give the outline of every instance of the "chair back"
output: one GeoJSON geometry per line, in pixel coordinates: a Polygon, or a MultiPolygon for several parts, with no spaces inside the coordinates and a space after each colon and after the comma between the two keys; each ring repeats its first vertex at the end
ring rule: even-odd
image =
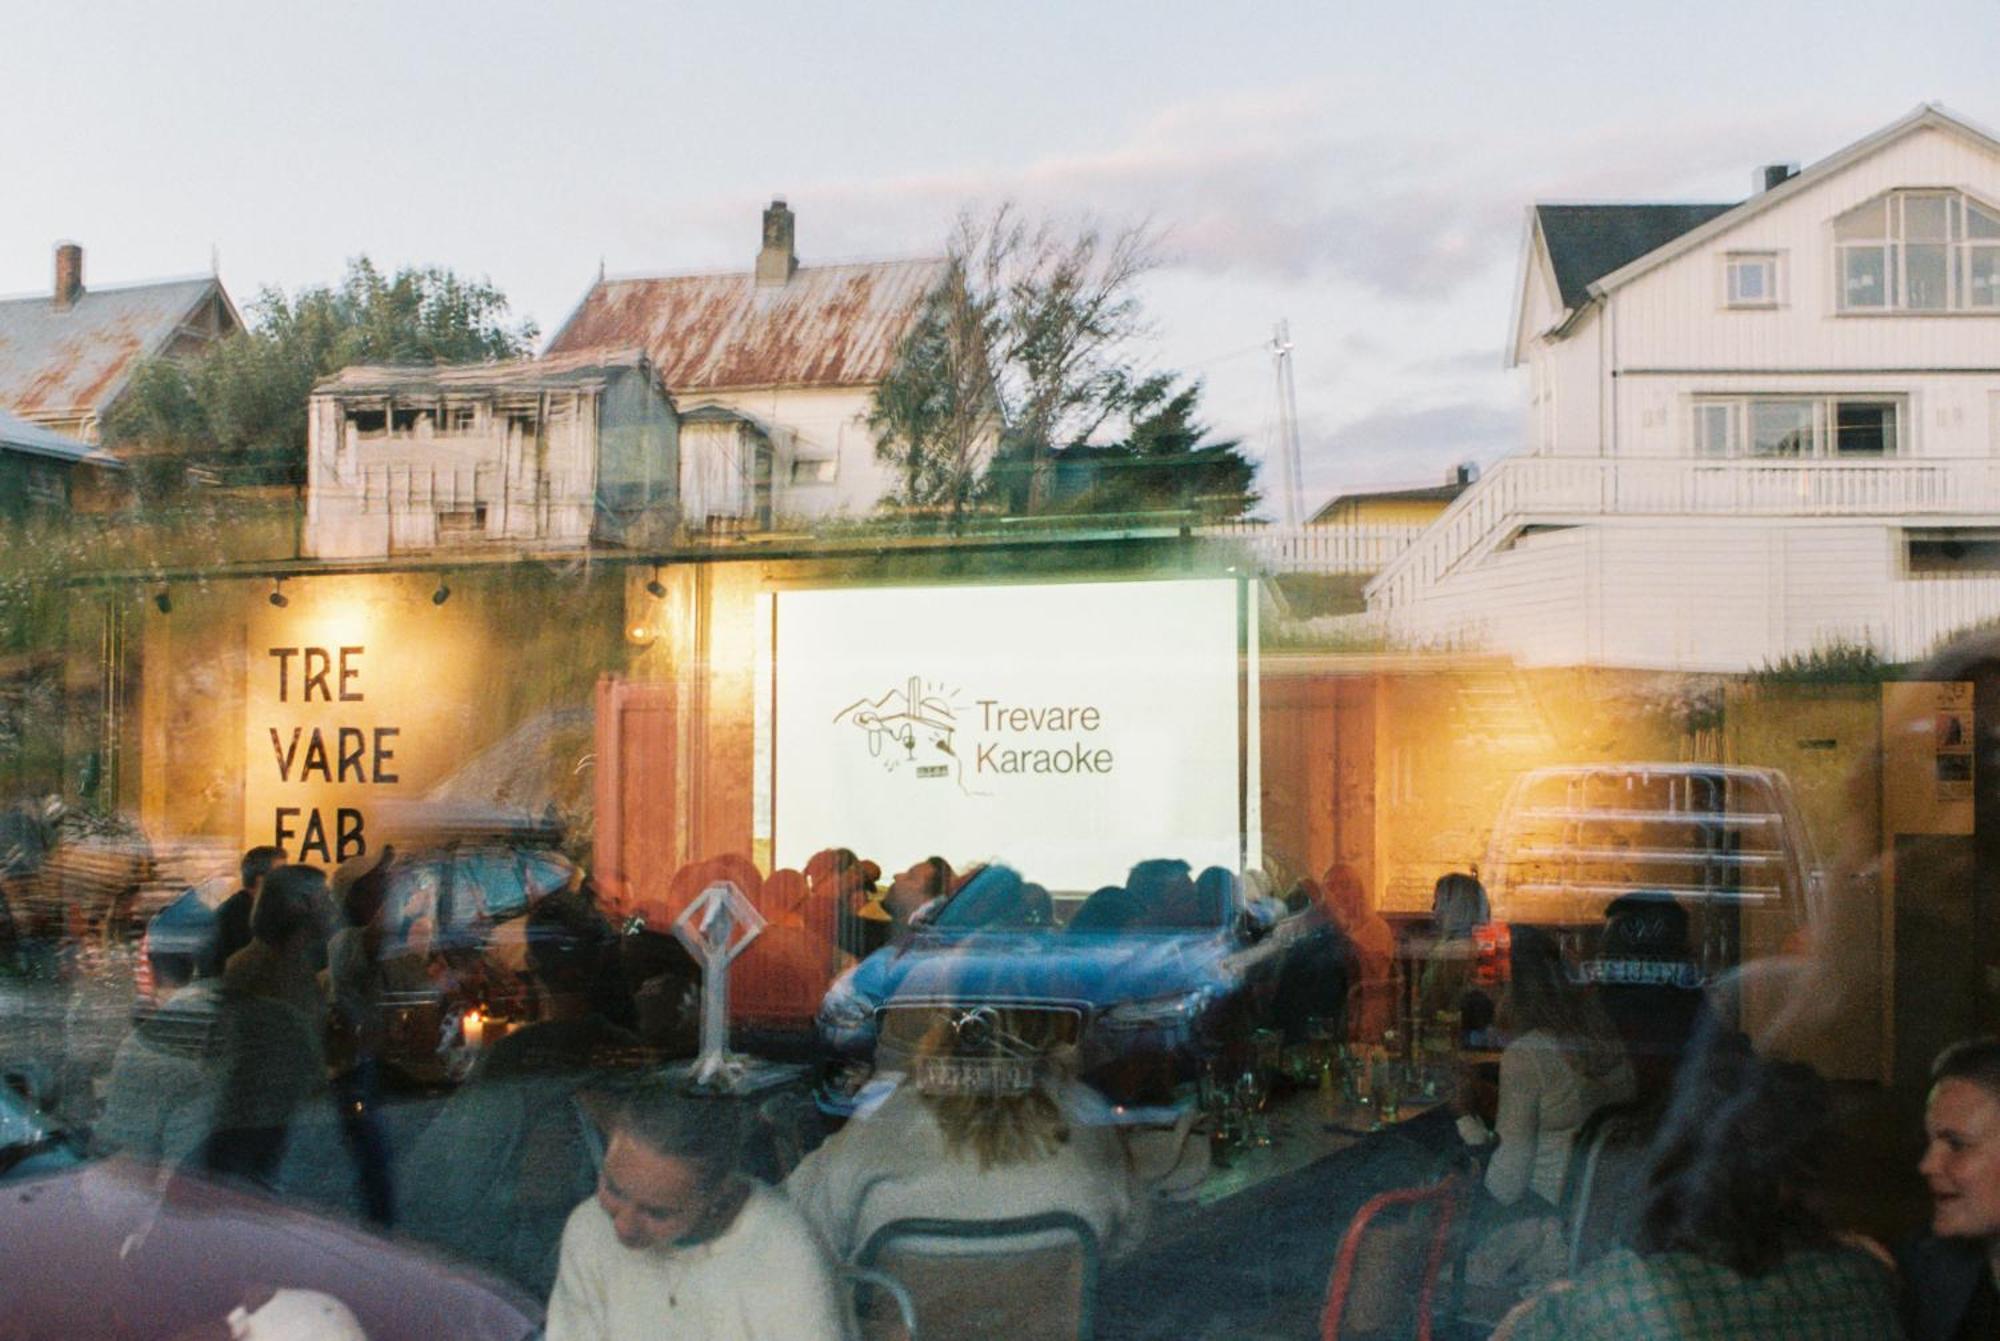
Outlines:
{"type": "Polygon", "coordinates": [[[1453,1172],[1426,1186],[1389,1190],[1364,1203],[1345,1230],[1331,1275],[1321,1318],[1321,1341],[1358,1341],[1363,1338],[1431,1341],[1436,1316],[1451,1310],[1438,1308],[1440,1281],[1453,1254],[1455,1237],[1466,1210],[1472,1184],[1464,1172],[1453,1172]]]}
{"type": "Polygon", "coordinates": [[[1561,1208],[1570,1276],[1628,1240],[1644,1189],[1648,1151],[1657,1127],[1657,1110],[1638,1102],[1602,1106],[1587,1118],[1573,1146],[1561,1208]]]}
{"type": "Polygon", "coordinates": [[[871,1341],[908,1337],[908,1341],[1087,1341],[1093,1334],[1100,1259],[1097,1237],[1087,1222],[1066,1211],[994,1220],[908,1219],[893,1221],[872,1233],[856,1259],[858,1267],[886,1274],[904,1287],[917,1324],[914,1332],[906,1330],[901,1313],[886,1296],[863,1297],[858,1310],[863,1336],[871,1341]]]}

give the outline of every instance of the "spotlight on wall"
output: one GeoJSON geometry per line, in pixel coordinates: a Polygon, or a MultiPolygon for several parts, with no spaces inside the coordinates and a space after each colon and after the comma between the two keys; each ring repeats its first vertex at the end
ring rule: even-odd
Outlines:
{"type": "Polygon", "coordinates": [[[450,598],[452,592],[441,576],[438,584],[431,596],[432,603],[437,606],[443,606],[450,598]]]}
{"type": "Polygon", "coordinates": [[[169,589],[164,584],[154,593],[153,602],[160,614],[165,615],[171,614],[173,606],[169,589]]]}
{"type": "Polygon", "coordinates": [[[289,600],[283,593],[281,587],[283,578],[274,578],[271,592],[267,598],[271,606],[282,609],[289,605],[289,600]]]}
{"type": "Polygon", "coordinates": [[[663,599],[666,595],[666,589],[659,579],[659,565],[653,565],[651,578],[645,585],[644,589],[648,594],[656,599],[663,599]]]}

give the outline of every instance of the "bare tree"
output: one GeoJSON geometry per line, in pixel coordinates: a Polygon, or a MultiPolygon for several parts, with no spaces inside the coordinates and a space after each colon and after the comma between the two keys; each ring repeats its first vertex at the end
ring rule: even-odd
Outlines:
{"type": "Polygon", "coordinates": [[[1148,330],[1136,292],[1138,281],[1159,262],[1153,230],[1142,224],[1110,233],[1091,220],[1070,228],[1047,220],[1031,222],[1009,203],[983,216],[962,213],[952,234],[945,277],[903,345],[895,367],[878,391],[870,419],[879,458],[897,465],[902,505],[948,507],[955,518],[971,500],[996,449],[1027,462],[1029,510],[1038,510],[1045,499],[1050,449],[1085,440],[1128,406],[1137,380],[1126,354],[1129,344],[1148,330]]]}

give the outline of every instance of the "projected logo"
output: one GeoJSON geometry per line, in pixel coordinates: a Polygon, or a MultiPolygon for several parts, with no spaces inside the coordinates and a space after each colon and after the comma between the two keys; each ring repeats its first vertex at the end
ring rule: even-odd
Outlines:
{"type": "Polygon", "coordinates": [[[935,684],[926,687],[920,677],[911,676],[904,684],[874,699],[863,698],[835,713],[833,723],[851,725],[865,741],[868,754],[888,773],[918,780],[948,780],[964,791],[963,764],[954,744],[959,727],[954,692],[935,684]]]}

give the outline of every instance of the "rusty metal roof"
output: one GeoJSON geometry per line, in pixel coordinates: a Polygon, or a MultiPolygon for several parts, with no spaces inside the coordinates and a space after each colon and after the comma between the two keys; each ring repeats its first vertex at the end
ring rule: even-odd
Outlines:
{"type": "Polygon", "coordinates": [[[588,349],[569,354],[552,354],[542,358],[440,365],[382,364],[349,366],[315,383],[314,394],[431,396],[449,393],[470,395],[490,392],[527,391],[588,385],[616,371],[651,367],[645,351],[635,347],[620,350],[588,349]]]}
{"type": "Polygon", "coordinates": [[[48,294],[0,300],[0,406],[30,418],[103,413],[120,392],[139,361],[163,352],[178,329],[221,287],[214,277],[84,290],[69,308],[58,310],[48,294]]]}
{"type": "Polygon", "coordinates": [[[0,410],[0,450],[48,458],[74,464],[80,463],[115,470],[125,469],[125,464],[117,458],[86,443],[59,434],[0,410]]]}
{"type": "Polygon", "coordinates": [[[668,388],[675,393],[747,388],[864,386],[879,382],[890,367],[899,343],[946,270],[943,259],[909,260],[801,267],[782,285],[758,286],[749,271],[599,280],[550,342],[549,354],[564,354],[601,346],[644,346],[668,388]]]}

